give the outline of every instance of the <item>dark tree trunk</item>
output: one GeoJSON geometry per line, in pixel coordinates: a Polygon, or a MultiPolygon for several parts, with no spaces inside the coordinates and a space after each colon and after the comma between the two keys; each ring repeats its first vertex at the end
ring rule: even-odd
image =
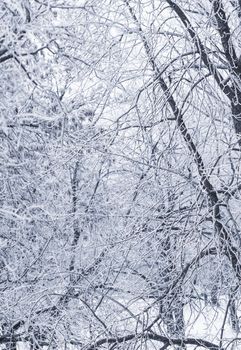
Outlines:
{"type": "Polygon", "coordinates": [[[230,317],[232,328],[236,333],[239,333],[240,329],[239,320],[237,313],[237,309],[236,307],[235,300],[232,300],[230,304],[230,317]]]}

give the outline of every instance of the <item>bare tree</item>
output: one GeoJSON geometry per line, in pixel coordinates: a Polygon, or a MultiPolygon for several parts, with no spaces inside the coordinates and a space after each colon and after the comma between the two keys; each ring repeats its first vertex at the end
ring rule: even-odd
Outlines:
{"type": "Polygon", "coordinates": [[[240,347],[240,286],[241,276],[240,253],[240,160],[241,102],[240,23],[241,5],[239,1],[204,0],[198,1],[95,0],[79,1],[38,0],[18,1],[6,0],[0,6],[3,29],[0,39],[1,99],[0,211],[1,273],[0,279],[1,317],[0,347],[12,350],[27,346],[33,349],[93,349],[186,348],[227,349],[240,347]]]}

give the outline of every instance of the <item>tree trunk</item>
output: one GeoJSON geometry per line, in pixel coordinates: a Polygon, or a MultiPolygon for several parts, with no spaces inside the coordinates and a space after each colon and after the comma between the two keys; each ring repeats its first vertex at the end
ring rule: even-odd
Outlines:
{"type": "MultiPolygon", "coordinates": [[[[167,328],[167,331],[170,337],[182,339],[184,336],[184,326],[185,328],[183,310],[182,293],[182,289],[179,287],[167,295],[167,297],[162,300],[160,304],[160,314],[161,318],[164,322],[167,328]]],[[[160,273],[160,280],[161,284],[164,284],[167,288],[171,285],[173,277],[177,274],[177,267],[175,263],[173,251],[175,252],[169,237],[167,237],[162,244],[161,260],[160,273]]],[[[184,348],[179,346],[178,346],[179,349],[184,348]]]]}

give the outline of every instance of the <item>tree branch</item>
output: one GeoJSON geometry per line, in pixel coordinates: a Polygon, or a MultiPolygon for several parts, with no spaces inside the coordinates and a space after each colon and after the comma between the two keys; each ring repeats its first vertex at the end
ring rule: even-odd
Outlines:
{"type": "Polygon", "coordinates": [[[225,56],[227,60],[228,61],[232,71],[236,73],[236,75],[240,77],[240,71],[238,62],[238,58],[232,43],[231,36],[231,32],[229,27],[227,18],[221,0],[209,0],[212,2],[213,6],[214,14],[217,22],[219,35],[220,35],[221,42],[224,50],[225,56]]]}
{"type": "Polygon", "coordinates": [[[225,94],[231,101],[234,96],[234,94],[232,90],[229,86],[225,84],[224,79],[210,59],[207,53],[205,48],[196,32],[195,31],[189,20],[181,8],[175,3],[171,0],[166,0],[169,5],[176,13],[187,30],[190,36],[193,40],[195,44],[196,48],[200,54],[201,58],[206,66],[207,68],[213,76],[218,85],[225,94]]]}
{"type": "Polygon", "coordinates": [[[221,348],[217,345],[208,341],[198,338],[174,339],[170,338],[150,332],[146,332],[148,333],[135,334],[131,334],[124,336],[120,337],[106,338],[101,339],[97,341],[92,345],[87,348],[87,350],[93,350],[105,344],[118,344],[133,340],[134,339],[142,338],[143,339],[156,341],[164,343],[165,347],[165,348],[169,346],[176,345],[182,346],[185,345],[194,345],[194,346],[206,348],[210,350],[221,350],[221,348]]]}

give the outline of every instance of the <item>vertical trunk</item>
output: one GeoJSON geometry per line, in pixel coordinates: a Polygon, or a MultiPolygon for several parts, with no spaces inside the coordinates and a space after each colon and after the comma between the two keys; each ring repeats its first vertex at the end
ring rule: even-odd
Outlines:
{"type": "MultiPolygon", "coordinates": [[[[169,333],[170,337],[179,338],[179,339],[184,337],[184,318],[183,311],[182,294],[182,290],[180,287],[168,294],[167,298],[165,298],[161,301],[160,308],[161,318],[164,322],[167,328],[167,332],[169,333]]],[[[173,250],[175,254],[175,247],[173,247],[169,237],[167,237],[162,244],[161,260],[160,273],[160,282],[168,288],[177,272],[177,267],[175,263],[173,250]]],[[[183,348],[182,346],[177,348],[183,348]]]]}
{"type": "MultiPolygon", "coordinates": [[[[79,222],[77,216],[77,205],[78,197],[77,199],[78,183],[78,173],[80,165],[79,161],[77,161],[74,168],[73,175],[72,180],[71,178],[72,198],[72,205],[73,225],[73,241],[72,239],[73,255],[70,263],[69,270],[71,272],[73,272],[75,268],[75,258],[76,258],[75,254],[75,250],[78,244],[80,237],[81,231],[80,233],[79,222]]],[[[71,274],[70,277],[71,281],[74,281],[73,277],[71,274]]]]}
{"type": "Polygon", "coordinates": [[[219,301],[220,290],[220,286],[222,278],[222,273],[221,271],[217,271],[212,277],[211,286],[211,302],[213,306],[220,306],[219,301]]]}
{"type": "Polygon", "coordinates": [[[236,288],[231,290],[230,301],[229,312],[230,310],[230,319],[232,328],[237,335],[240,331],[240,325],[239,318],[237,313],[236,298],[237,298],[236,293],[238,289],[236,288]]]}
{"type": "Polygon", "coordinates": [[[235,300],[232,300],[230,304],[230,317],[232,328],[236,334],[238,334],[240,330],[239,319],[237,314],[237,310],[235,300]]]}
{"type": "Polygon", "coordinates": [[[183,305],[180,296],[181,291],[180,289],[176,291],[175,296],[174,294],[170,295],[170,302],[166,302],[165,306],[162,306],[163,314],[164,312],[163,318],[165,323],[167,327],[167,330],[171,338],[172,337],[182,339],[184,336],[184,324],[183,305]]]}
{"type": "Polygon", "coordinates": [[[218,282],[216,281],[214,281],[214,283],[211,289],[211,301],[214,306],[219,306],[218,297],[218,284],[217,286],[218,282]]]}

